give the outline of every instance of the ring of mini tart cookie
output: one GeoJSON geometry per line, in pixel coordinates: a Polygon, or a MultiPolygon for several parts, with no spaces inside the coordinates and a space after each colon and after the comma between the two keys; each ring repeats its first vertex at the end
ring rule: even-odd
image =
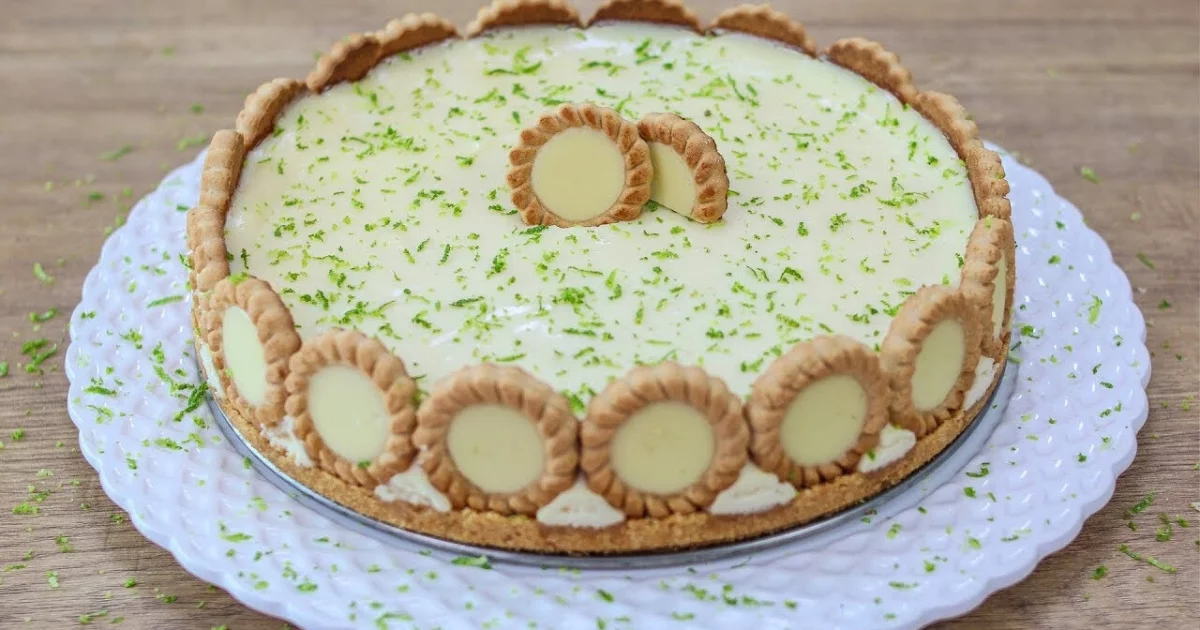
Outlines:
{"type": "Polygon", "coordinates": [[[1015,247],[1012,227],[1009,222],[991,217],[984,217],[977,222],[969,237],[966,251],[965,262],[961,272],[961,286],[982,289],[982,294],[975,298],[982,308],[979,319],[981,323],[981,348],[984,355],[997,360],[1007,350],[1010,334],[1015,278],[1015,247]]]}
{"type": "Polygon", "coordinates": [[[914,108],[941,130],[966,166],[976,204],[981,217],[987,216],[1011,221],[1011,204],[1007,197],[1010,190],[999,155],[987,148],[979,138],[977,125],[967,118],[967,112],[953,96],[936,92],[928,91],[917,95],[912,103],[914,108]]]}
{"type": "Polygon", "coordinates": [[[893,321],[881,346],[880,357],[889,379],[892,396],[890,411],[891,422],[922,436],[930,432],[959,409],[974,379],[975,369],[980,357],[980,307],[973,293],[938,285],[923,287],[905,301],[893,321]]]}
{"type": "Polygon", "coordinates": [[[519,367],[485,364],[466,367],[440,381],[420,407],[414,441],[423,453],[421,461],[433,486],[446,495],[456,509],[490,510],[499,513],[533,515],[576,481],[578,466],[578,423],[566,398],[519,367]]]}
{"type": "Polygon", "coordinates": [[[231,200],[239,180],[245,154],[244,142],[240,134],[232,130],[222,130],[213,135],[203,166],[198,204],[188,212],[186,237],[191,267],[188,277],[194,293],[198,294],[212,290],[218,281],[228,277],[230,272],[227,248],[225,240],[225,221],[231,200]]]}
{"type": "Polygon", "coordinates": [[[392,20],[382,29],[372,34],[380,44],[378,55],[380,61],[401,52],[416,49],[458,36],[458,32],[453,23],[435,14],[426,12],[419,14],[407,14],[401,18],[392,20]]]}
{"type": "Polygon", "coordinates": [[[297,96],[307,89],[305,84],[297,80],[286,78],[277,78],[260,86],[245,99],[243,106],[236,119],[236,130],[243,137],[244,151],[249,152],[271,133],[280,114],[297,96]]]}
{"type": "Polygon", "coordinates": [[[727,9],[719,14],[709,27],[710,31],[720,30],[737,31],[780,42],[796,48],[814,58],[817,53],[817,45],[807,34],[802,24],[791,19],[786,15],[765,4],[757,5],[743,4],[727,9]]]}
{"type": "Polygon", "coordinates": [[[839,39],[827,48],[824,56],[831,62],[855,73],[896,96],[903,103],[911,105],[919,93],[913,84],[911,73],[901,63],[897,55],[885,49],[877,42],[858,37],[839,39]]]}
{"type": "Polygon", "coordinates": [[[693,122],[671,113],[652,113],[644,116],[637,123],[639,134],[649,147],[653,171],[650,199],[659,204],[703,224],[718,221],[727,209],[729,182],[724,161],[718,150],[714,140],[693,122]]]}
{"type": "Polygon", "coordinates": [[[595,12],[587,22],[587,26],[606,21],[624,21],[647,22],[682,26],[699,33],[703,33],[703,28],[697,16],[679,0],[606,0],[595,12]]]}
{"type": "Polygon", "coordinates": [[[322,55],[313,69],[306,78],[305,82],[309,90],[318,94],[339,83],[357,81],[375,66],[378,60],[381,47],[373,33],[351,35],[337,42],[329,52],[322,55]]]}
{"type": "Polygon", "coordinates": [[[579,15],[575,9],[562,0],[495,0],[490,4],[481,8],[466,30],[466,37],[475,37],[488,30],[502,27],[535,24],[562,24],[570,26],[582,26],[579,15]]]}
{"type": "Polygon", "coordinates": [[[878,444],[879,433],[887,423],[890,394],[887,377],[876,354],[868,347],[846,336],[820,336],[797,344],[773,362],[755,382],[746,405],[751,434],[750,454],[755,464],[800,488],[812,486],[854,471],[861,457],[878,444]]]}
{"type": "Polygon", "coordinates": [[[710,505],[716,496],[735,482],[746,461],[749,436],[740,399],[729,391],[723,381],[696,367],[667,362],[651,366],[638,366],[611,384],[591,401],[581,429],[581,466],[590,489],[604,497],[609,504],[633,518],[647,516],[661,518],[673,513],[690,514],[710,505]]]}
{"type": "Polygon", "coordinates": [[[287,390],[286,413],[295,419],[295,435],[302,441],[309,456],[322,469],[348,482],[370,489],[409,467],[417,453],[410,437],[417,421],[414,400],[417,390],[415,381],[408,375],[403,361],[390,353],[382,343],[355,330],[333,329],[307,340],[292,358],[286,384],[287,390]]]}
{"type": "Polygon", "coordinates": [[[206,386],[208,392],[217,400],[222,402],[225,398],[225,388],[215,364],[215,359],[202,324],[206,313],[210,312],[208,304],[211,293],[197,293],[193,295],[191,314],[191,323],[193,335],[193,346],[199,373],[206,386]]]}
{"type": "Polygon", "coordinates": [[[289,360],[301,345],[290,311],[267,282],[242,274],[219,281],[208,296],[201,314],[203,330],[207,331],[205,338],[226,399],[243,418],[259,426],[272,426],[282,420],[286,395],[285,383],[289,360]]]}
{"type": "Polygon", "coordinates": [[[639,135],[636,125],[620,116],[616,111],[589,103],[568,103],[551,112],[542,115],[534,125],[521,131],[519,143],[509,153],[510,167],[507,177],[513,202],[527,225],[592,226],[636,219],[649,198],[653,171],[648,145],[639,135]],[[610,154],[591,162],[577,153],[606,152],[610,154]]]}

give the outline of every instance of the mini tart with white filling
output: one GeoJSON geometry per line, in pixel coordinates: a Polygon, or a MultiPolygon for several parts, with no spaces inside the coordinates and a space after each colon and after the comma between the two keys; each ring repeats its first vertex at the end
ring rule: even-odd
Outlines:
{"type": "Polygon", "coordinates": [[[727,209],[729,183],[725,163],[714,140],[695,123],[670,113],[654,113],[643,116],[637,123],[639,133],[649,146],[651,161],[654,165],[650,199],[671,210],[702,223],[711,223],[720,219],[727,209]]]}
{"type": "Polygon", "coordinates": [[[649,196],[653,171],[648,144],[638,135],[637,127],[614,110],[588,103],[566,103],[553,112],[543,114],[534,125],[521,131],[519,142],[509,153],[510,167],[507,176],[512,201],[527,225],[594,226],[638,218],[649,196]]]}
{"type": "Polygon", "coordinates": [[[611,384],[591,401],[581,431],[582,452],[581,465],[590,488],[630,517],[663,517],[671,513],[688,514],[709,506],[718,493],[733,484],[746,461],[749,437],[740,402],[720,380],[695,367],[668,362],[635,368],[611,384]]]}
{"type": "Polygon", "coordinates": [[[944,286],[926,286],[919,289],[913,297],[904,302],[890,327],[881,347],[880,358],[888,375],[892,393],[890,420],[921,437],[930,432],[961,408],[965,393],[972,385],[980,355],[980,304],[976,301],[977,291],[951,289],[944,286]]]}
{"type": "Polygon", "coordinates": [[[880,432],[887,423],[890,390],[878,356],[863,344],[846,336],[820,336],[797,345],[773,362],[754,384],[746,406],[751,432],[751,456],[758,466],[799,487],[810,487],[855,471],[860,458],[876,446],[880,432]]]}
{"type": "Polygon", "coordinates": [[[983,308],[980,319],[982,323],[981,344],[983,354],[994,359],[1007,351],[1011,334],[1011,322],[1015,283],[1015,248],[1012,226],[1008,221],[988,216],[978,221],[969,238],[961,279],[961,286],[982,288],[982,294],[974,298],[983,308]]]}
{"type": "Polygon", "coordinates": [[[300,339],[289,310],[268,283],[253,277],[238,276],[221,279],[206,297],[201,316],[201,325],[207,333],[205,338],[226,398],[239,413],[261,426],[272,426],[282,419],[286,393],[284,385],[288,362],[300,347],[300,339]]]}
{"type": "Polygon", "coordinates": [[[573,484],[577,475],[578,456],[577,435],[579,422],[572,413],[567,399],[523,370],[515,367],[486,364],[464,368],[438,383],[420,409],[414,442],[424,453],[422,464],[435,488],[447,495],[455,509],[491,510],[498,513],[531,515],[573,484]]]}
{"type": "Polygon", "coordinates": [[[333,329],[305,341],[300,350],[292,356],[287,381],[286,413],[295,419],[295,434],[304,444],[309,457],[322,469],[336,475],[346,482],[370,489],[409,467],[416,454],[411,435],[416,423],[416,384],[408,375],[403,362],[388,351],[380,342],[357,331],[333,329]]]}
{"type": "MultiPolygon", "coordinates": [[[[219,281],[229,276],[230,270],[225,234],[225,224],[231,200],[238,185],[245,157],[245,143],[242,135],[232,130],[220,130],[211,139],[202,169],[199,202],[187,215],[187,243],[190,266],[189,283],[200,297],[212,290],[219,281]]],[[[194,309],[201,305],[198,299],[194,304],[194,309]]]]}

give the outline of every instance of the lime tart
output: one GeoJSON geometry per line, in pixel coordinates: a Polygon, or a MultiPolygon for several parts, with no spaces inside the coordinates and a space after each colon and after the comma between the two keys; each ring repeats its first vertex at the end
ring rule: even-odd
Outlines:
{"type": "Polygon", "coordinates": [[[442,539],[503,549],[576,554],[630,553],[705,546],[779,531],[844,510],[901,481],[939,453],[979,414],[1005,367],[1015,278],[1013,235],[1003,169],[954,98],[917,89],[895,55],[866,39],[842,39],[820,52],[801,24],[763,5],[731,7],[706,27],[678,0],[611,0],[586,21],[560,0],[498,0],[463,30],[432,14],[411,15],[338,42],[305,80],[275,79],[249,96],[234,129],[215,134],[207,155],[199,204],[187,215],[195,340],[212,397],[243,436],[296,481],[363,515],[442,539]]]}

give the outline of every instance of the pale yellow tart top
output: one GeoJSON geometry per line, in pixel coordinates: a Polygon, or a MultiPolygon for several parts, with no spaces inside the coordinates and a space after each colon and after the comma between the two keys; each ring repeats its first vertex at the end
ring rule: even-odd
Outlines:
{"type": "MultiPolygon", "coordinates": [[[[567,395],[577,413],[611,379],[635,365],[670,360],[702,366],[741,396],[770,361],[798,341],[837,331],[877,347],[902,301],[921,285],[957,282],[965,241],[978,216],[965,168],[938,128],[856,74],[755,37],[729,34],[709,39],[683,29],[622,23],[577,30],[546,26],[503,30],[395,56],[363,78],[299,100],[286,109],[272,134],[248,155],[226,225],[231,267],[270,282],[290,308],[303,339],[333,327],[352,327],[379,338],[402,358],[423,388],[464,365],[514,362],[567,395]],[[562,102],[591,102],[616,109],[630,121],[650,112],[673,112],[693,121],[714,138],[728,168],[729,208],[719,223],[704,225],[650,203],[638,220],[591,228],[527,228],[507,199],[506,156],[522,129],[562,102]]],[[[596,204],[573,209],[585,216],[611,204],[613,156],[598,150],[572,166],[596,173],[594,180],[545,170],[539,176],[560,182],[547,188],[571,201],[584,188],[596,204]]],[[[849,438],[813,427],[823,444],[802,457],[821,460],[849,438]]],[[[692,192],[675,172],[676,185],[653,193],[677,206],[692,192]]],[[[657,155],[655,167],[678,172],[669,156],[657,155]]],[[[504,480],[504,490],[522,484],[523,478],[504,480]]]]}

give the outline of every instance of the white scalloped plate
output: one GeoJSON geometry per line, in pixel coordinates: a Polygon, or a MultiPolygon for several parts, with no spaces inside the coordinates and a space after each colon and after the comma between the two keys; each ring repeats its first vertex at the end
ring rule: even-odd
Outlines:
{"type": "Polygon", "coordinates": [[[697,567],[618,572],[535,569],[498,564],[490,570],[389,546],[334,524],[301,506],[252,471],[223,439],[201,399],[191,411],[187,393],[171,383],[199,383],[190,348],[189,304],[184,286],[184,210],[196,202],[202,157],[177,170],[134,208],[127,224],[106,241],[99,264],[89,274],[71,324],[72,343],[66,357],[70,416],[80,429],[80,447],[107,492],[146,537],[169,550],[189,572],[220,586],[250,607],[309,628],[381,627],[502,628],[909,628],[965,613],[990,594],[1027,576],[1039,560],[1070,543],[1085,520],[1111,498],[1116,477],[1131,463],[1148,408],[1144,389],[1150,373],[1143,318],[1133,301],[1129,284],[1101,238],[1086,227],[1079,212],[1036,173],[1005,157],[1018,244],[1017,327],[1023,328],[1015,393],[1001,422],[979,453],[948,483],[930,489],[918,506],[852,530],[827,544],[697,567]]]}

